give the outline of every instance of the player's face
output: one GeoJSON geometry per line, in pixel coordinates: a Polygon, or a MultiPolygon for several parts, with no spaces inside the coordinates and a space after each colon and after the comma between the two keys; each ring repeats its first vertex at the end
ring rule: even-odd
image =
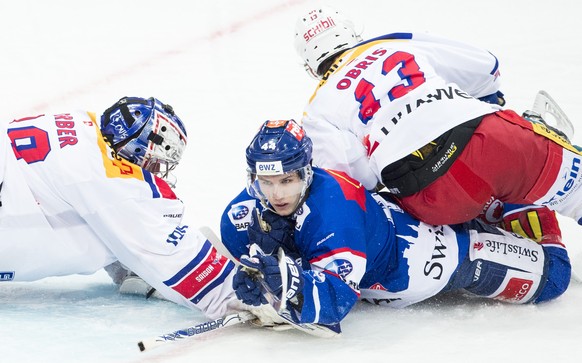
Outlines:
{"type": "Polygon", "coordinates": [[[300,200],[305,183],[299,176],[297,172],[293,172],[282,175],[267,176],[261,175],[257,176],[261,191],[278,215],[285,216],[291,215],[295,211],[300,200]]]}

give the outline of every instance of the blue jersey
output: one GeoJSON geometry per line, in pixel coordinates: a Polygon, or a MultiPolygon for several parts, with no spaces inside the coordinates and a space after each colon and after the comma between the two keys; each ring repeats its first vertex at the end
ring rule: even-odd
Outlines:
{"type": "MultiPolygon", "coordinates": [[[[389,302],[391,306],[402,307],[425,299],[445,289],[451,277],[468,252],[468,232],[456,231],[447,226],[434,227],[417,221],[398,207],[376,194],[370,193],[358,182],[341,172],[314,168],[314,177],[307,198],[293,216],[296,222],[294,237],[304,270],[303,306],[298,315],[301,323],[333,324],[339,322],[350,310],[359,298],[373,299],[377,301],[389,302]]],[[[249,243],[246,230],[251,220],[251,211],[255,208],[264,209],[259,202],[244,190],[234,199],[223,213],[221,224],[221,237],[227,249],[236,258],[248,253],[249,243]]]]}

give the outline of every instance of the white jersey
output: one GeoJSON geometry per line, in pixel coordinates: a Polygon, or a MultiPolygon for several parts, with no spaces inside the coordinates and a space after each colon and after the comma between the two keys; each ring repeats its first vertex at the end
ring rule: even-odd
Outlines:
{"type": "Polygon", "coordinates": [[[372,189],[381,178],[381,172],[384,167],[408,155],[454,127],[477,117],[496,111],[500,108],[475,99],[496,93],[499,89],[497,59],[489,52],[462,43],[424,34],[399,33],[377,38],[360,44],[342,54],[333,67],[338,67],[321,81],[305,110],[302,122],[307,133],[314,142],[313,159],[317,166],[344,171],[364,184],[368,189],[372,189]]]}
{"type": "Polygon", "coordinates": [[[188,219],[185,207],[163,180],[133,164],[113,156],[112,151],[103,139],[93,115],[84,111],[57,115],[44,115],[13,121],[0,127],[3,135],[0,139],[0,202],[0,285],[12,281],[34,281],[45,277],[75,274],[90,274],[117,260],[136,273],[167,298],[180,304],[201,309],[209,316],[216,317],[225,313],[236,299],[232,289],[233,263],[218,253],[188,219]]]}

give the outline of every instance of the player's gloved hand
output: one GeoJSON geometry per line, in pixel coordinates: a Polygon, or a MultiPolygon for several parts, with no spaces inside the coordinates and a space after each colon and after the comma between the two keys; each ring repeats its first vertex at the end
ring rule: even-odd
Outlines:
{"type": "Polygon", "coordinates": [[[283,256],[284,262],[280,268],[277,257],[269,255],[264,255],[259,253],[250,258],[246,256],[241,257],[241,264],[244,270],[252,271],[251,274],[262,281],[262,285],[266,291],[281,302],[283,289],[282,282],[283,280],[282,275],[286,275],[285,299],[290,300],[297,296],[302,291],[304,283],[303,270],[294,260],[287,256],[283,256]]]}
{"type": "Polygon", "coordinates": [[[243,267],[238,267],[237,271],[233,279],[233,288],[238,299],[247,305],[258,306],[265,304],[269,304],[263,293],[260,281],[255,273],[251,273],[243,267]]]}
{"type": "Polygon", "coordinates": [[[510,231],[522,236],[533,240],[541,244],[555,244],[563,246],[561,232],[555,212],[543,206],[504,204],[505,211],[503,218],[502,225],[505,230],[510,231]]]}
{"type": "Polygon", "coordinates": [[[268,255],[272,255],[277,253],[280,246],[286,254],[296,254],[297,249],[294,244],[294,221],[287,217],[280,216],[269,210],[263,210],[262,216],[256,207],[253,211],[251,224],[246,228],[250,244],[257,244],[264,253],[268,255]]]}
{"type": "Polygon", "coordinates": [[[488,103],[495,104],[500,106],[504,106],[506,103],[505,98],[504,100],[504,95],[501,91],[497,91],[497,92],[486,96],[480,97],[479,100],[488,103]]]}

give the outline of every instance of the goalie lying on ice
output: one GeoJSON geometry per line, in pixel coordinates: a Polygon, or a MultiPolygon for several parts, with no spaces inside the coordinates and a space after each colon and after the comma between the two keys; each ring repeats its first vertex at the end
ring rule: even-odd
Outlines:
{"type": "Polygon", "coordinates": [[[475,220],[464,224],[435,226],[418,221],[382,195],[369,193],[360,184],[343,173],[311,166],[311,140],[294,120],[265,122],[247,149],[248,185],[225,209],[221,223],[221,234],[225,246],[242,264],[234,278],[234,287],[239,298],[248,305],[272,304],[280,315],[297,324],[321,324],[339,328],[339,323],[359,299],[400,308],[419,302],[442,292],[463,289],[476,295],[518,304],[543,302],[561,296],[570,282],[571,267],[554,212],[544,207],[526,206],[520,209],[506,210],[503,225],[508,231],[475,220]]]}
{"type": "Polygon", "coordinates": [[[176,181],[172,174],[186,148],[187,138],[185,126],[171,106],[155,98],[123,97],[102,113],[100,121],[93,113],[82,111],[28,117],[1,124],[0,153],[0,283],[35,281],[48,277],[78,274],[91,274],[116,261],[137,274],[165,298],[182,305],[201,310],[210,317],[221,316],[240,305],[232,289],[235,264],[219,253],[195,227],[189,213],[171,187],[176,181]]]}

